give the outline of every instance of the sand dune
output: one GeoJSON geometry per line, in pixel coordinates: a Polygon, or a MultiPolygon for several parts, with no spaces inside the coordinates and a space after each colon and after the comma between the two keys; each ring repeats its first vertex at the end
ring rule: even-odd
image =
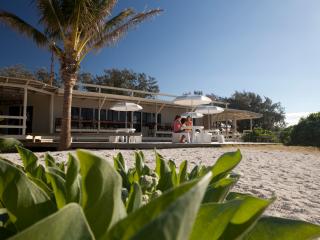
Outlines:
{"type": "MultiPolygon", "coordinates": [[[[240,147],[243,155],[243,162],[234,170],[242,176],[233,190],[248,193],[261,197],[269,198],[274,195],[278,197],[271,207],[267,210],[266,214],[271,215],[304,220],[320,224],[320,149],[276,146],[260,147],[257,146],[253,147],[240,147]]],[[[232,151],[238,149],[235,147],[224,147],[222,148],[207,148],[185,149],[170,149],[158,150],[162,155],[168,159],[175,160],[177,164],[184,160],[188,160],[190,163],[189,167],[195,164],[199,164],[212,165],[221,154],[228,151],[232,151]]],[[[96,154],[104,157],[111,161],[113,156],[120,150],[96,150],[96,154]]],[[[133,151],[129,150],[121,150],[130,167],[133,163],[133,151]]],[[[148,165],[154,166],[154,155],[152,150],[144,150],[146,156],[148,165]]],[[[17,154],[2,154],[1,156],[17,163],[20,162],[17,154]]],[[[61,161],[66,159],[67,152],[55,152],[51,154],[61,161]]],[[[45,153],[37,153],[41,160],[45,153]]]]}

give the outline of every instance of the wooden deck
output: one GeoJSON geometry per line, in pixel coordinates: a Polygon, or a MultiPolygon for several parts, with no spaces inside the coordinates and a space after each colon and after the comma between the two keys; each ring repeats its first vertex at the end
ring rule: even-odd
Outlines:
{"type": "MultiPolygon", "coordinates": [[[[120,143],[98,142],[73,142],[71,146],[72,149],[79,149],[77,148],[86,149],[158,149],[181,148],[207,148],[229,146],[233,146],[237,147],[246,146],[271,145],[278,145],[273,143],[253,143],[235,142],[217,143],[217,142],[202,144],[183,143],[160,142],[153,142],[131,143],[120,143]]],[[[37,150],[41,151],[52,150],[58,150],[58,142],[25,142],[24,145],[28,148],[37,150]]]]}

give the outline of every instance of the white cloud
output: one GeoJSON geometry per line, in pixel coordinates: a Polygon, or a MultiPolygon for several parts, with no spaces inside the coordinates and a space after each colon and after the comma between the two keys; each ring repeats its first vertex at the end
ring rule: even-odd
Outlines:
{"type": "Polygon", "coordinates": [[[288,126],[294,125],[298,123],[301,117],[306,117],[312,112],[297,112],[293,113],[286,113],[286,118],[285,120],[288,126]]]}

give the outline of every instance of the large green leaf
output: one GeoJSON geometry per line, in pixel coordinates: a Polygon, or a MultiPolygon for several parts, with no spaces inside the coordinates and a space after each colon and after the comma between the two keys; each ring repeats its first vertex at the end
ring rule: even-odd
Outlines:
{"type": "Polygon", "coordinates": [[[146,239],[174,239],[181,240],[188,239],[190,233],[206,188],[211,178],[211,173],[210,173],[201,179],[184,183],[168,191],[159,197],[129,215],[114,226],[109,232],[106,239],[119,239],[123,240],[130,239],[137,239],[141,240],[146,239]]]}
{"type": "Polygon", "coordinates": [[[127,169],[127,167],[122,154],[120,152],[115,156],[113,158],[114,162],[114,166],[115,168],[121,176],[122,178],[123,186],[128,189],[130,189],[130,179],[129,173],[127,169]]]}
{"type": "Polygon", "coordinates": [[[142,191],[139,184],[135,182],[134,182],[131,187],[131,188],[127,203],[127,212],[130,213],[136,210],[142,206],[142,191]]]}
{"type": "Polygon", "coordinates": [[[28,178],[32,181],[40,188],[50,197],[51,197],[53,193],[52,191],[47,184],[40,179],[34,177],[28,174],[26,174],[28,178]]]}
{"type": "Polygon", "coordinates": [[[163,192],[173,187],[171,172],[170,168],[164,159],[160,154],[156,152],[155,154],[156,156],[156,168],[155,170],[157,174],[159,177],[159,181],[157,187],[157,189],[161,190],[163,192]]]}
{"type": "Polygon", "coordinates": [[[55,173],[57,172],[53,170],[56,168],[48,167],[46,174],[47,178],[53,189],[57,206],[60,210],[62,208],[66,205],[67,201],[65,182],[65,179],[55,173]]]}
{"type": "Polygon", "coordinates": [[[246,194],[231,193],[227,196],[227,200],[241,200],[241,205],[235,213],[229,224],[220,239],[236,239],[241,237],[245,234],[251,229],[262,214],[266,209],[274,200],[274,199],[269,200],[257,198],[246,194]]]}
{"type": "Polygon", "coordinates": [[[310,223],[297,220],[286,219],[275,217],[261,217],[257,223],[244,239],[249,240],[270,240],[268,239],[277,240],[293,240],[297,239],[301,240],[308,239],[314,239],[320,236],[320,225],[315,225],[310,223]]]}
{"type": "Polygon", "coordinates": [[[65,183],[66,191],[66,195],[67,203],[73,202],[80,203],[81,192],[80,179],[79,170],[80,172],[80,165],[78,161],[73,155],[69,154],[69,158],[68,163],[66,177],[66,185],[65,183]]]}
{"type": "Polygon", "coordinates": [[[180,185],[179,184],[178,175],[176,171],[176,166],[174,162],[175,161],[169,160],[168,163],[169,167],[171,171],[171,178],[173,185],[174,186],[180,185]]]}
{"type": "Polygon", "coordinates": [[[218,181],[210,184],[207,189],[203,200],[203,203],[210,202],[223,202],[225,199],[230,190],[235,184],[238,180],[238,177],[233,178],[229,177],[221,179],[218,181]]]}
{"type": "Polygon", "coordinates": [[[141,177],[143,174],[144,165],[144,161],[141,155],[140,156],[140,152],[136,152],[134,153],[135,157],[135,165],[136,171],[139,177],[141,177]]]}
{"type": "Polygon", "coordinates": [[[36,169],[38,165],[38,159],[36,155],[31,151],[27,149],[20,146],[16,146],[16,147],[21,158],[23,163],[24,169],[27,172],[36,177],[36,169]]]}
{"type": "Polygon", "coordinates": [[[127,171],[127,167],[122,154],[119,152],[114,158],[113,156],[114,162],[114,166],[117,171],[121,171],[120,170],[126,173],[127,171]]]}
{"type": "Polygon", "coordinates": [[[27,177],[22,171],[18,169],[4,161],[0,160],[0,199],[3,205],[10,213],[9,215],[11,220],[19,231],[29,226],[43,218],[47,216],[56,210],[55,206],[50,200],[49,196],[40,188],[34,183],[30,180],[27,177]]]}
{"type": "Polygon", "coordinates": [[[48,167],[46,168],[51,170],[50,171],[54,173],[64,179],[66,178],[66,175],[60,168],[56,167],[48,167]]]}
{"type": "Polygon", "coordinates": [[[198,178],[199,172],[199,165],[195,165],[193,169],[191,171],[189,175],[189,179],[192,180],[198,178]]]}
{"type": "Polygon", "coordinates": [[[189,240],[207,239],[214,240],[219,238],[225,230],[235,213],[241,205],[241,201],[237,200],[235,200],[222,204],[214,203],[210,203],[202,204],[200,208],[195,222],[193,227],[191,236],[189,240]]]}
{"type": "Polygon", "coordinates": [[[63,208],[57,212],[40,221],[16,235],[9,239],[12,240],[24,240],[28,239],[37,240],[50,239],[61,240],[72,239],[91,240],[95,239],[81,208],[78,204],[72,203],[67,205],[63,208]]]}
{"type": "Polygon", "coordinates": [[[80,162],[80,169],[82,185],[82,189],[81,204],[92,230],[97,238],[101,238],[106,233],[109,228],[121,219],[126,216],[126,211],[121,199],[121,191],[122,187],[121,178],[115,170],[107,161],[84,150],[77,150],[77,155],[80,162]]]}
{"type": "Polygon", "coordinates": [[[44,159],[46,168],[47,167],[57,167],[56,162],[52,155],[51,155],[48,153],[46,153],[44,159]]]}
{"type": "Polygon", "coordinates": [[[187,167],[188,163],[185,159],[180,165],[179,169],[178,180],[179,184],[180,184],[188,180],[188,178],[187,167]]]}
{"type": "Polygon", "coordinates": [[[220,179],[224,177],[233,169],[239,164],[242,158],[242,156],[240,150],[236,150],[238,151],[226,153],[219,157],[218,159],[212,168],[213,177],[212,182],[218,181],[220,179]]]}

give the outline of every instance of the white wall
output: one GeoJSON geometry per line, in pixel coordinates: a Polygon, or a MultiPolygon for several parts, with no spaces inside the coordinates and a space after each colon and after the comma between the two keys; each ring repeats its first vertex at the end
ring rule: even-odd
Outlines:
{"type": "Polygon", "coordinates": [[[35,133],[48,134],[50,131],[49,106],[50,108],[50,96],[48,95],[36,93],[32,93],[28,92],[28,97],[27,106],[33,106],[33,111],[32,128],[32,132],[35,133]]]}

